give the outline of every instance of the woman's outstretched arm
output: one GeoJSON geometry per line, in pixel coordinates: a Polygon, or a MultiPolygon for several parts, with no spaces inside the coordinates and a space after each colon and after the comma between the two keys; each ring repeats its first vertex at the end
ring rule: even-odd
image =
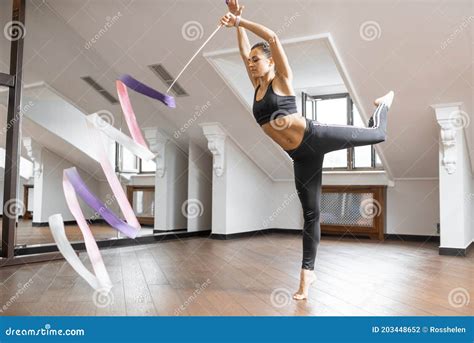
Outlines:
{"type": "MultiPolygon", "coordinates": [[[[293,77],[292,71],[287,58],[286,54],[282,45],[276,33],[270,29],[260,24],[241,18],[240,20],[239,27],[249,30],[269,43],[275,65],[277,71],[279,76],[287,79],[291,81],[293,77]]],[[[235,25],[236,17],[232,13],[228,13],[224,18],[227,18],[227,23],[223,23],[229,26],[235,25]]]]}
{"type": "Polygon", "coordinates": [[[237,27],[237,39],[238,39],[240,55],[243,61],[247,71],[248,76],[251,81],[254,88],[257,86],[258,82],[257,83],[257,78],[253,77],[251,72],[249,68],[249,62],[248,62],[250,54],[251,47],[245,29],[241,27],[237,27]]]}
{"type": "MultiPolygon", "coordinates": [[[[246,68],[248,76],[252,83],[255,89],[257,85],[257,79],[253,77],[250,71],[248,61],[250,53],[251,48],[247,34],[244,28],[240,27],[237,27],[237,38],[239,49],[240,55],[246,68]]],[[[237,0],[228,0],[228,5],[229,11],[236,16],[241,16],[244,6],[240,6],[237,0]]]]}

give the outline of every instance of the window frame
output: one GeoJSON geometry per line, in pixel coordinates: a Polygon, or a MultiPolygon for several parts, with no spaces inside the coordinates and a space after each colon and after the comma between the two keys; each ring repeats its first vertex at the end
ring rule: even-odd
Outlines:
{"type": "Polygon", "coordinates": [[[128,170],[123,169],[123,146],[116,142],[115,145],[116,149],[115,150],[115,166],[116,172],[128,174],[137,174],[139,171],[139,164],[138,157],[134,155],[135,161],[136,169],[132,169],[128,170]]]}
{"type": "MultiPolygon", "coordinates": [[[[311,118],[307,119],[317,120],[317,101],[323,100],[340,99],[346,98],[347,107],[346,108],[346,121],[347,125],[354,125],[354,118],[353,107],[355,105],[349,93],[337,93],[318,95],[310,95],[302,91],[302,116],[307,118],[307,101],[311,101],[312,107],[311,112],[311,118]]],[[[376,160],[376,152],[375,145],[371,144],[371,167],[355,167],[355,147],[347,148],[347,163],[346,167],[324,167],[322,171],[363,171],[384,170],[383,165],[377,165],[376,160]]]]}
{"type": "Polygon", "coordinates": [[[152,175],[153,175],[156,173],[156,169],[155,171],[143,171],[142,166],[142,159],[141,159],[137,157],[138,159],[139,174],[152,175]]]}
{"type": "Polygon", "coordinates": [[[153,175],[157,172],[155,171],[143,171],[142,166],[142,159],[137,156],[134,156],[135,158],[137,169],[123,170],[122,171],[123,163],[123,146],[122,146],[116,142],[115,145],[115,168],[116,172],[120,173],[131,174],[136,174],[153,175]]]}

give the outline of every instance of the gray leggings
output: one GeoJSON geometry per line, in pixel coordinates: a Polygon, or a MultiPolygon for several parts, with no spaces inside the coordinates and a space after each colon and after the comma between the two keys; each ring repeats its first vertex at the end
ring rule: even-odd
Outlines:
{"type": "Polygon", "coordinates": [[[375,125],[370,128],[340,125],[332,125],[322,124],[306,118],[307,124],[302,143],[295,149],[286,151],[293,160],[296,189],[302,206],[304,219],[303,238],[303,251],[302,268],[313,270],[318,246],[320,241],[321,232],[320,227],[320,205],[322,172],[324,155],[332,151],[359,146],[370,145],[385,141],[386,133],[387,114],[388,110],[384,104],[377,107],[373,116],[375,125]]]}

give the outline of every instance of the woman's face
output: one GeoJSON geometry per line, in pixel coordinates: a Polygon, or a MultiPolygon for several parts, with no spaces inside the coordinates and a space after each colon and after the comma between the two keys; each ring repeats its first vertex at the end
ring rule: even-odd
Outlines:
{"type": "Polygon", "coordinates": [[[274,65],[273,60],[270,56],[270,58],[266,57],[260,48],[255,48],[251,50],[248,61],[249,68],[253,77],[261,77],[265,75],[272,69],[274,65]]]}

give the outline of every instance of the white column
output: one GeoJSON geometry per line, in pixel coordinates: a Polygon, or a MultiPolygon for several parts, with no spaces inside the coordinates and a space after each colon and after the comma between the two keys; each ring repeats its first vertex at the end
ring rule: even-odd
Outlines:
{"type": "Polygon", "coordinates": [[[225,172],[226,133],[219,123],[215,122],[198,124],[202,127],[204,134],[208,141],[208,148],[213,156],[212,191],[212,234],[225,234],[227,226],[226,220],[227,202],[227,176],[225,172]]]}
{"type": "Polygon", "coordinates": [[[212,167],[212,157],[208,152],[203,150],[196,144],[190,141],[188,152],[188,193],[185,211],[187,219],[187,228],[188,232],[211,230],[212,224],[212,176],[213,172],[212,167]]]}
{"type": "Polygon", "coordinates": [[[435,112],[437,121],[440,127],[439,172],[440,216],[440,252],[443,253],[443,248],[456,249],[464,249],[470,244],[470,221],[471,217],[470,204],[471,183],[472,175],[464,129],[469,123],[469,117],[466,112],[461,110],[462,103],[450,103],[446,104],[431,105],[435,112]]]}
{"type": "Polygon", "coordinates": [[[224,174],[225,162],[225,144],[226,134],[220,124],[215,122],[216,123],[206,123],[200,124],[206,137],[208,141],[208,147],[213,155],[213,166],[214,174],[219,177],[224,174]]]}
{"type": "Polygon", "coordinates": [[[33,141],[31,137],[24,137],[22,140],[27,153],[27,154],[33,162],[33,165],[35,177],[38,175],[39,176],[42,172],[43,167],[41,159],[41,154],[42,146],[41,146],[37,143],[33,141]]]}
{"type": "Polygon", "coordinates": [[[169,137],[158,129],[156,128],[144,128],[144,133],[149,145],[151,151],[156,154],[155,162],[156,164],[155,180],[154,229],[157,230],[168,230],[168,203],[169,193],[167,185],[168,183],[166,169],[166,146],[169,141],[169,137]]]}
{"type": "MultiPolygon", "coordinates": [[[[41,218],[43,198],[43,171],[42,150],[42,146],[37,143],[30,137],[23,137],[22,141],[28,155],[33,162],[34,173],[33,178],[34,176],[33,209],[33,215],[32,222],[37,223],[41,222],[41,218]]],[[[26,206],[29,204],[25,204],[26,206]]]]}
{"type": "Polygon", "coordinates": [[[145,136],[149,144],[150,149],[153,153],[157,154],[155,159],[156,167],[156,175],[160,177],[164,177],[166,171],[165,160],[165,153],[166,145],[169,140],[169,137],[158,129],[154,128],[155,129],[146,128],[144,130],[145,136]]]}

